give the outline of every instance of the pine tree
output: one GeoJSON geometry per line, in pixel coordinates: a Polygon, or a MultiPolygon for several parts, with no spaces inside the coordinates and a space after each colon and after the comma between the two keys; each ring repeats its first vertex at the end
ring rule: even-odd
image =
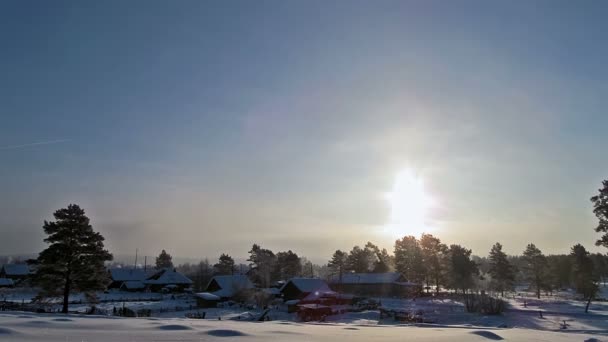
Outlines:
{"type": "Polygon", "coordinates": [[[413,282],[422,283],[426,276],[426,268],[423,262],[422,250],[421,249],[418,240],[413,236],[406,236],[401,239],[396,240],[394,250],[395,269],[406,277],[407,280],[413,282]]]}
{"type": "Polygon", "coordinates": [[[302,273],[302,266],[300,257],[295,253],[290,250],[286,252],[278,252],[276,255],[276,261],[275,274],[274,278],[280,280],[287,280],[297,276],[302,273]]]}
{"type": "Polygon", "coordinates": [[[531,282],[534,286],[536,290],[536,294],[538,299],[540,299],[541,290],[545,285],[545,279],[548,265],[546,257],[542,253],[534,244],[528,244],[523,254],[524,266],[523,270],[527,280],[531,282]]]}
{"type": "Polygon", "coordinates": [[[573,260],[573,275],[575,287],[577,292],[582,295],[585,300],[587,300],[585,311],[587,313],[591,302],[599,290],[597,279],[593,271],[593,262],[585,248],[582,245],[578,244],[573,246],[570,254],[573,260]]]}
{"type": "Polygon", "coordinates": [[[471,258],[472,251],[461,246],[453,244],[449,248],[448,253],[449,257],[448,268],[448,272],[449,286],[453,289],[461,289],[465,295],[467,290],[473,287],[474,281],[474,277],[480,273],[477,265],[471,258]]]}
{"type": "Polygon", "coordinates": [[[420,244],[423,263],[426,267],[425,277],[427,288],[427,293],[431,283],[435,284],[436,293],[439,293],[440,286],[444,281],[448,247],[437,238],[430,234],[423,234],[420,240],[420,244]]]}
{"type": "Polygon", "coordinates": [[[381,251],[376,247],[376,260],[373,269],[372,273],[383,273],[390,272],[394,267],[394,259],[391,255],[390,256],[388,252],[384,247],[381,251]]]}
{"type": "Polygon", "coordinates": [[[222,254],[219,258],[218,263],[213,266],[215,270],[218,275],[229,275],[234,274],[235,263],[234,260],[230,255],[226,254],[222,254]]]}
{"type": "Polygon", "coordinates": [[[339,282],[342,282],[343,275],[346,269],[346,266],[348,255],[347,253],[340,250],[336,250],[333,255],[331,260],[327,263],[329,267],[333,273],[338,275],[339,282]]]}
{"type": "Polygon", "coordinates": [[[593,203],[594,208],[593,212],[599,220],[598,226],[594,230],[599,233],[603,233],[602,237],[596,241],[596,246],[601,246],[608,247],[608,180],[604,180],[602,183],[603,187],[598,190],[599,194],[590,198],[593,203]]]}
{"type": "Polygon", "coordinates": [[[350,252],[347,258],[347,270],[357,273],[365,273],[373,271],[373,266],[375,262],[375,254],[369,247],[362,248],[358,246],[354,246],[350,252]]]}
{"type": "Polygon", "coordinates": [[[156,259],[156,268],[158,269],[169,268],[173,268],[172,256],[169,254],[163,249],[160,254],[156,259]]]}
{"type": "Polygon", "coordinates": [[[270,250],[261,248],[258,244],[254,244],[249,252],[250,255],[248,259],[251,272],[254,283],[264,288],[270,287],[273,282],[277,280],[274,276],[276,274],[275,270],[276,264],[276,255],[270,250]]]}
{"type": "Polygon", "coordinates": [[[94,232],[89,219],[78,205],[71,204],[66,208],[57,210],[54,214],[55,221],[44,222],[43,230],[48,236],[44,241],[50,245],[40,253],[36,261],[37,268],[34,280],[42,289],[41,296],[63,295],[62,313],[67,313],[70,293],[75,291],[89,293],[105,289],[108,282],[108,278],[104,263],[113,259],[112,255],[104,248],[103,237],[99,232],[94,232]]]}
{"type": "Polygon", "coordinates": [[[515,271],[513,267],[509,262],[506,254],[502,250],[502,245],[497,242],[491,249],[489,258],[490,262],[489,273],[492,278],[492,285],[493,289],[500,292],[504,298],[504,291],[512,289],[515,278],[515,271]]]}

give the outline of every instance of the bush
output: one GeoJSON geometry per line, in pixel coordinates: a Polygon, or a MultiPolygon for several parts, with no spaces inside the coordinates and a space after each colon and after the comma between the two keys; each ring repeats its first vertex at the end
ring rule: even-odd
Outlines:
{"type": "Polygon", "coordinates": [[[496,315],[500,314],[504,311],[505,307],[505,302],[501,299],[486,295],[486,294],[479,295],[475,294],[469,294],[464,297],[466,311],[480,313],[490,315],[496,315]]]}

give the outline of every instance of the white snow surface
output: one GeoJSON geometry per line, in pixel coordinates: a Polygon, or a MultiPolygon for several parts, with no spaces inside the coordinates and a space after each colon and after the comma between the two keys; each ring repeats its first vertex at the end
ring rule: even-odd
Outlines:
{"type": "Polygon", "coordinates": [[[555,342],[576,341],[602,341],[605,336],[566,332],[554,332],[526,329],[495,329],[479,327],[454,327],[439,325],[425,327],[382,325],[370,326],[354,324],[327,323],[305,324],[283,321],[262,322],[256,323],[250,322],[210,319],[205,320],[180,318],[165,319],[161,318],[123,318],[96,316],[35,314],[18,312],[7,313],[0,313],[0,341],[38,342],[71,341],[86,342],[107,341],[241,341],[245,342],[266,341],[347,341],[351,342],[390,341],[433,341],[444,342],[505,340],[509,341],[551,341],[555,342]]]}

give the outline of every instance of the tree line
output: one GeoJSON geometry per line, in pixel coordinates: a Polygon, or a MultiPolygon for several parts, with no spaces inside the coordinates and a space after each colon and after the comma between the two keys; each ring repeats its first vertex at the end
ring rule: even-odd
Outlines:
{"type": "MultiPolygon", "coordinates": [[[[533,243],[528,244],[520,256],[506,256],[499,242],[493,246],[487,258],[474,257],[471,250],[457,244],[446,245],[433,235],[423,234],[419,239],[413,236],[406,236],[395,241],[393,255],[368,241],[363,247],[355,246],[348,252],[336,250],[326,266],[318,267],[290,250],[276,253],[255,243],[249,252],[248,274],[257,285],[267,287],[278,281],[297,276],[333,275],[337,275],[340,280],[346,272],[385,272],[393,270],[400,272],[410,281],[425,285],[427,293],[433,286],[437,292],[441,287],[465,294],[478,286],[480,281],[487,280],[488,288],[501,293],[512,289],[518,279],[527,281],[540,297],[542,291],[550,291],[570,285],[588,301],[586,311],[598,290],[599,282],[608,276],[606,256],[602,254],[591,254],[580,244],[573,245],[568,255],[545,256],[533,243]]],[[[43,229],[47,236],[43,241],[50,245],[40,253],[37,259],[28,260],[36,268],[32,281],[41,288],[40,297],[63,297],[63,312],[67,313],[69,294],[74,291],[90,294],[105,289],[109,281],[106,266],[113,258],[112,254],[104,248],[104,237],[93,229],[83,209],[74,204],[54,212],[55,221],[44,221],[43,229]]],[[[596,196],[591,197],[593,211],[599,222],[594,231],[603,234],[595,245],[608,247],[608,180],[604,180],[596,196]]],[[[199,289],[203,282],[203,278],[212,274],[235,274],[235,259],[223,253],[212,268],[206,260],[193,267],[198,270],[199,289]]],[[[173,267],[172,258],[164,249],[156,260],[156,267],[173,267]]]]}

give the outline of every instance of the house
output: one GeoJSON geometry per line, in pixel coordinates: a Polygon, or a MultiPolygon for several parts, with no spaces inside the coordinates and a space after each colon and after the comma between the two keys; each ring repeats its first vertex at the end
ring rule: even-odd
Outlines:
{"type": "Polygon", "coordinates": [[[8,278],[0,278],[0,288],[11,288],[15,285],[12,279],[8,278]]]}
{"type": "Polygon", "coordinates": [[[192,285],[193,281],[184,275],[178,272],[173,268],[165,268],[159,270],[155,273],[144,280],[143,283],[149,288],[153,291],[165,291],[164,289],[181,292],[188,288],[192,285]]]}
{"type": "Polygon", "coordinates": [[[317,278],[292,278],[284,284],[280,290],[282,296],[285,301],[301,300],[308,296],[312,293],[318,293],[333,292],[325,281],[321,279],[317,278]]]}
{"type": "Polygon", "coordinates": [[[240,292],[254,289],[254,285],[246,275],[219,275],[212,278],[205,289],[205,292],[210,293],[219,297],[224,300],[233,298],[236,294],[240,292]]]}
{"type": "Polygon", "coordinates": [[[419,290],[419,284],[408,282],[403,275],[397,272],[388,272],[386,273],[349,273],[343,274],[341,280],[338,275],[331,277],[329,282],[332,289],[338,292],[362,296],[387,297],[408,297],[419,290]]]}
{"type": "Polygon", "coordinates": [[[147,288],[143,281],[125,281],[121,284],[120,289],[124,291],[133,292],[143,291],[147,288]]]}
{"type": "Polygon", "coordinates": [[[207,292],[202,292],[204,293],[196,293],[194,296],[196,300],[197,304],[197,307],[202,308],[210,308],[217,307],[217,304],[221,301],[220,297],[207,292]]]}
{"type": "Polygon", "coordinates": [[[111,282],[108,288],[111,289],[123,289],[131,291],[144,290],[145,286],[144,282],[149,274],[146,270],[138,268],[113,268],[109,270],[111,282]]]}
{"type": "Polygon", "coordinates": [[[26,264],[4,264],[0,269],[0,278],[4,278],[11,279],[15,285],[16,284],[26,279],[30,274],[30,267],[26,264]]]}

